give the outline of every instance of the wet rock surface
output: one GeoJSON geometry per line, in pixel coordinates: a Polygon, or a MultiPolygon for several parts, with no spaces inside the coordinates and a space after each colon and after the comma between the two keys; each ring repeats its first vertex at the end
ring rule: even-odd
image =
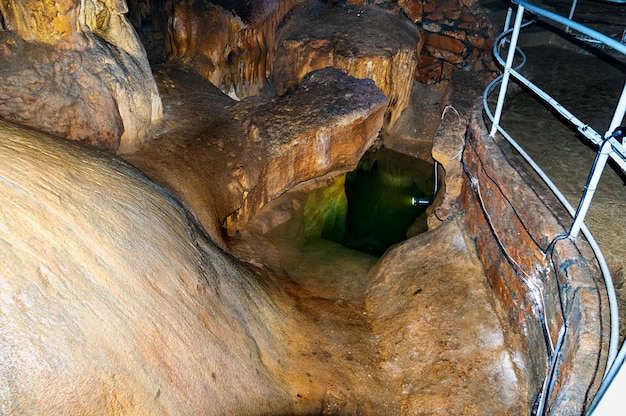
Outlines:
{"type": "Polygon", "coordinates": [[[222,223],[231,215],[226,227],[233,234],[255,213],[277,196],[302,182],[324,176],[332,177],[353,169],[367,148],[373,144],[381,127],[387,99],[371,81],[352,78],[332,67],[312,73],[298,89],[269,101],[251,99],[238,104],[218,91],[210,84],[191,72],[173,69],[157,71],[162,96],[171,117],[164,123],[179,123],[177,127],[166,127],[163,134],[137,151],[123,157],[145,172],[156,181],[171,189],[194,210],[200,221],[215,241],[222,241],[222,223]],[[203,113],[196,119],[190,117],[189,111],[203,113]],[[211,119],[206,124],[197,121],[211,119]]]}
{"type": "MultiPolygon", "coordinates": [[[[122,158],[141,169],[141,173],[117,158],[43,138],[2,123],[0,137],[7,151],[0,167],[7,207],[0,228],[0,242],[11,255],[3,261],[0,290],[3,314],[2,368],[11,374],[0,388],[0,408],[39,414],[42,408],[60,413],[145,410],[150,413],[274,414],[527,414],[539,386],[527,384],[522,361],[510,351],[533,354],[507,335],[507,321],[489,289],[489,283],[460,220],[463,214],[456,205],[463,175],[460,165],[467,115],[476,95],[466,77],[448,96],[444,85],[411,84],[406,110],[383,132],[378,144],[427,159],[435,157],[446,175],[445,189],[429,212],[431,231],[391,248],[381,259],[300,232],[307,227],[303,192],[338,179],[376,139],[388,102],[373,82],[355,79],[332,68],[312,73],[282,96],[251,97],[238,103],[219,90],[257,92],[270,71],[268,30],[287,10],[260,1],[257,15],[236,1],[233,14],[220,5],[214,50],[193,42],[212,33],[199,21],[187,21],[200,2],[176,2],[181,8],[172,23],[183,41],[171,45],[179,60],[153,68],[165,114],[159,129],[151,129],[152,139],[138,148],[121,146],[122,158]],[[197,73],[211,67],[214,62],[227,62],[214,85],[197,73]],[[265,27],[260,15],[272,20],[265,27]],[[232,74],[245,67],[246,74],[232,74]]],[[[134,57],[132,45],[120,43],[124,30],[120,10],[89,2],[84,20],[94,33],[134,57]]],[[[436,58],[439,68],[460,66],[476,57],[431,24],[432,45],[447,52],[436,58]]],[[[564,394],[578,407],[587,384],[581,383],[564,394]]],[[[323,4],[325,10],[367,12],[358,18],[369,16],[370,8],[323,4]]],[[[446,3],[441,8],[441,20],[454,20],[462,16],[446,3]]],[[[476,224],[473,232],[481,238],[486,228],[476,224]]],[[[428,19],[437,20],[438,11],[429,9],[428,19]]],[[[388,26],[369,28],[386,34],[388,26]]],[[[528,371],[542,373],[542,363],[528,371]]],[[[13,15],[2,9],[4,20],[13,15]]]]}
{"type": "Polygon", "coordinates": [[[287,13],[302,0],[274,1],[231,2],[223,1],[209,2],[202,0],[167,1],[167,10],[172,17],[167,27],[167,38],[166,42],[167,56],[194,69],[220,89],[231,96],[240,99],[261,94],[266,87],[267,80],[272,72],[276,30],[287,13]]]}
{"type": "Polygon", "coordinates": [[[2,250],[0,337],[0,412],[4,414],[142,413],[157,414],[241,414],[280,413],[293,410],[293,401],[285,381],[287,335],[295,331],[289,322],[298,316],[273,288],[214,245],[177,201],[131,166],[110,155],[50,137],[0,121],[0,194],[4,202],[0,222],[0,246],[2,250]]]}
{"type": "Polygon", "coordinates": [[[391,384],[405,414],[427,414],[438,415],[461,414],[527,414],[524,383],[519,379],[517,366],[505,340],[490,288],[485,278],[482,266],[459,224],[450,220],[433,231],[410,239],[386,253],[370,272],[365,305],[373,332],[379,341],[381,365],[391,384]]]}

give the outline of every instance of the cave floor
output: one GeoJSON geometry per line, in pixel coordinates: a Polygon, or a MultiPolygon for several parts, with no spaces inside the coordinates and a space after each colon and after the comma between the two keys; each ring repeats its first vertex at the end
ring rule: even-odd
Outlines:
{"type": "MultiPolygon", "coordinates": [[[[472,325],[492,328],[489,339],[501,341],[502,333],[488,290],[479,291],[471,302],[462,302],[467,296],[467,286],[446,285],[445,293],[425,298],[424,307],[438,310],[429,316],[429,330],[413,331],[408,338],[414,345],[383,350],[386,340],[374,335],[363,302],[371,274],[379,259],[324,240],[310,240],[304,243],[294,223],[288,221],[267,233],[252,229],[241,233],[240,238],[228,241],[229,250],[243,261],[280,275],[286,290],[296,301],[298,312],[311,319],[303,324],[301,342],[290,347],[297,360],[293,372],[285,375],[293,387],[294,400],[301,414],[473,414],[518,414],[519,408],[528,409],[526,387],[511,374],[511,358],[493,357],[492,362],[498,369],[485,364],[487,359],[476,350],[474,357],[465,351],[454,364],[450,345],[473,345],[470,333],[464,333],[464,316],[478,316],[485,320],[472,325]],[[460,300],[464,308],[460,316],[446,308],[454,299],[460,300]],[[438,351],[450,353],[445,357],[430,355],[432,345],[439,345],[438,351]]],[[[215,89],[214,101],[211,95],[200,97],[202,102],[186,99],[187,95],[197,98],[198,85],[188,85],[167,75],[167,71],[156,70],[155,77],[163,94],[166,127],[162,135],[184,137],[210,133],[216,142],[236,131],[219,125],[220,109],[227,105],[228,98],[215,89]],[[204,119],[210,127],[198,130],[204,119]]],[[[435,130],[439,124],[443,91],[440,87],[415,85],[411,105],[405,111],[392,131],[382,131],[386,147],[418,157],[428,157],[435,130]]],[[[619,245],[609,243],[622,237],[613,235],[622,229],[603,219],[608,216],[619,221],[614,208],[623,205],[623,193],[608,192],[590,212],[589,221],[616,275],[619,295],[623,286],[623,254],[619,245]]],[[[474,264],[474,254],[469,251],[455,255],[455,261],[429,269],[427,278],[420,281],[420,292],[454,276],[473,283],[475,287],[486,287],[486,280],[481,270],[460,272],[447,266],[474,264]]],[[[565,172],[588,169],[587,159],[576,170],[571,159],[568,164],[556,165],[565,172]]],[[[423,251],[410,261],[425,265],[433,255],[423,251]]],[[[205,180],[220,180],[218,172],[205,180]]],[[[546,145],[554,145],[554,138],[546,138],[546,145]]],[[[223,158],[223,153],[215,153],[216,158],[223,158]]],[[[553,155],[552,151],[543,151],[544,155],[553,155]]],[[[224,160],[218,160],[214,166],[220,166],[224,160]]],[[[527,118],[536,116],[519,112],[527,118]]]]}
{"type": "MultiPolygon", "coordinates": [[[[451,242],[465,239],[459,225],[451,226],[437,234],[429,233],[414,238],[411,247],[403,251],[408,257],[392,272],[406,277],[399,290],[410,288],[417,294],[398,310],[393,324],[374,333],[370,317],[364,304],[373,269],[379,265],[380,258],[319,238],[302,238],[303,219],[301,210],[291,210],[301,204],[304,193],[295,191],[282,196],[270,204],[250,222],[247,228],[227,243],[238,258],[284,275],[288,291],[297,301],[298,306],[315,324],[307,330],[309,337],[297,350],[300,370],[288,375],[294,386],[302,386],[302,373],[309,379],[308,390],[294,394],[301,402],[306,397],[323,397],[319,414],[370,414],[375,415],[434,414],[524,414],[527,408],[526,387],[516,376],[484,272],[473,250],[457,250],[451,242]],[[308,350],[307,343],[319,346],[324,360],[311,361],[311,353],[319,356],[320,352],[308,350]],[[267,223],[275,224],[277,217],[290,219],[267,231],[267,223]]],[[[440,121],[440,110],[443,91],[440,86],[427,87],[417,84],[414,88],[410,105],[392,129],[383,132],[385,146],[405,154],[428,159],[433,138],[440,121]]]]}
{"type": "Polygon", "coordinates": [[[398,278],[392,293],[383,293],[377,306],[386,309],[385,303],[401,292],[409,293],[409,299],[388,308],[395,315],[390,323],[383,322],[373,331],[368,310],[364,304],[367,289],[376,267],[387,268],[378,257],[356,251],[330,241],[315,238],[303,241],[299,232],[299,217],[292,219],[263,235],[246,234],[246,244],[264,248],[254,253],[268,253],[267,244],[272,245],[274,256],[255,260],[275,262],[296,285],[290,292],[317,327],[308,329],[313,343],[321,346],[328,359],[323,362],[311,363],[303,350],[302,370],[288,376],[296,379],[303,374],[317,373],[317,381],[325,384],[313,387],[322,390],[305,392],[323,398],[320,414],[349,414],[394,415],[422,414],[439,415],[525,414],[527,386],[517,378],[483,269],[473,251],[464,249],[455,250],[458,240],[464,240],[464,232],[456,224],[415,237],[400,252],[401,261],[387,269],[389,274],[398,278]]]}
{"type": "MultiPolygon", "coordinates": [[[[305,317],[297,334],[291,334],[291,345],[286,346],[293,358],[284,377],[293,396],[297,414],[372,414],[389,415],[420,414],[499,414],[516,414],[515,409],[526,406],[525,389],[512,374],[510,358],[503,363],[501,352],[506,356],[502,333],[484,274],[470,249],[454,253],[454,260],[422,268],[433,256],[446,259],[448,247],[440,247],[438,255],[432,241],[427,243],[434,251],[421,251],[405,260],[422,276],[413,283],[421,286],[416,293],[433,291],[431,295],[415,297],[410,302],[420,301],[400,311],[394,323],[402,325],[397,334],[387,334],[384,326],[375,334],[364,304],[366,289],[372,277],[370,272],[380,259],[324,240],[308,240],[304,245],[295,218],[269,231],[259,232],[252,225],[226,241],[229,251],[236,257],[280,284],[293,300],[295,316],[305,317]],[[482,333],[489,348],[476,343],[477,330],[482,333]],[[466,303],[470,281],[476,298],[466,303]],[[504,385],[510,394],[500,394],[504,385]],[[494,341],[499,352],[494,355],[494,341]],[[468,316],[476,317],[470,324],[468,316]],[[450,310],[451,303],[459,306],[450,310]]],[[[161,157],[166,164],[194,163],[194,153],[201,152],[206,173],[200,180],[209,183],[223,183],[225,160],[238,153],[241,129],[228,115],[227,108],[234,102],[214,88],[199,86],[197,77],[166,65],[153,70],[163,101],[165,118],[159,134],[138,154],[125,156],[127,160],[141,168],[148,156],[151,166],[161,157]],[[187,152],[180,156],[179,143],[185,143],[187,152]],[[209,150],[197,149],[198,143],[208,143],[209,150]]],[[[410,104],[392,129],[385,129],[381,135],[387,148],[428,160],[433,137],[440,121],[440,110],[444,92],[441,86],[428,87],[415,83],[410,104]]],[[[156,181],[169,188],[177,184],[162,180],[157,170],[142,169],[156,181]]],[[[450,235],[438,236],[434,241],[453,241],[450,235]]],[[[183,170],[179,176],[168,181],[187,180],[183,170]]],[[[459,235],[459,228],[451,232],[459,235]]]]}

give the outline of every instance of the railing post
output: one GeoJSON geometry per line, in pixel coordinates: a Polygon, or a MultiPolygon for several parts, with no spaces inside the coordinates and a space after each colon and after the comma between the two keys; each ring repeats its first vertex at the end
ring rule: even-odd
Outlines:
{"type": "Polygon", "coordinates": [[[576,239],[581,227],[594,195],[601,176],[609,156],[612,150],[612,145],[608,137],[602,144],[597,154],[588,179],[585,189],[568,235],[571,239],[576,239]]]}
{"type": "MultiPolygon", "coordinates": [[[[610,125],[605,137],[613,133],[622,123],[626,114],[626,82],[625,82],[620,99],[617,106],[615,111],[610,125]]],[[[625,136],[622,140],[622,145],[624,145],[626,140],[625,136]]]]}
{"type": "Polygon", "coordinates": [[[515,53],[524,12],[524,7],[518,4],[518,9],[516,13],[515,21],[508,52],[503,75],[493,122],[490,134],[491,137],[494,137],[497,131],[502,113],[505,98],[507,91],[510,74],[515,53]]]}
{"type": "MultiPolygon", "coordinates": [[[[577,6],[577,0],[573,0],[572,4],[568,18],[569,20],[573,20],[573,16],[576,8],[577,6]]],[[[570,33],[571,31],[571,29],[568,24],[568,26],[566,26],[565,31],[566,33],[570,33]]]]}

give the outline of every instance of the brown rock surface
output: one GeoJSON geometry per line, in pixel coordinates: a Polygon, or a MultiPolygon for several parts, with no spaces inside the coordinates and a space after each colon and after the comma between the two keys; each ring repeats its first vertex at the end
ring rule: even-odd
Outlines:
{"type": "Polygon", "coordinates": [[[420,0],[399,0],[398,4],[411,20],[418,23],[425,33],[424,45],[418,59],[417,77],[422,83],[429,84],[450,80],[454,70],[464,67],[471,67],[475,73],[486,79],[490,78],[499,71],[494,64],[491,55],[492,41],[495,35],[494,30],[495,26],[487,9],[481,7],[476,0],[446,0],[437,2],[420,0]]]}
{"type": "Polygon", "coordinates": [[[389,99],[389,105],[385,118],[386,125],[392,126],[408,104],[419,51],[421,47],[418,29],[405,17],[387,12],[378,7],[363,5],[357,6],[333,7],[315,0],[306,2],[294,10],[286,20],[278,36],[273,77],[276,93],[280,95],[298,85],[306,74],[313,70],[329,66],[333,66],[357,78],[368,78],[373,80],[389,99]]]}
{"type": "Polygon", "coordinates": [[[193,68],[223,92],[240,99],[260,94],[265,87],[266,82],[272,72],[273,58],[275,48],[274,39],[278,25],[289,11],[302,0],[272,1],[265,0],[245,1],[214,1],[194,0],[174,1],[168,0],[166,8],[171,16],[166,45],[168,57],[193,68]]]}
{"type": "Polygon", "coordinates": [[[379,342],[382,363],[404,414],[448,415],[453,414],[524,414],[527,408],[525,404],[526,388],[525,380],[519,378],[514,357],[510,354],[490,289],[479,260],[459,223],[448,221],[433,231],[410,239],[387,252],[370,272],[370,281],[366,294],[365,306],[373,331],[379,342]]]}
{"type": "Polygon", "coordinates": [[[606,288],[591,248],[585,240],[565,238],[570,218],[563,207],[536,174],[525,165],[517,161],[512,150],[501,136],[490,137],[483,121],[482,108],[479,101],[473,108],[463,158],[465,176],[459,203],[465,216],[464,221],[468,233],[475,241],[478,254],[485,267],[487,278],[505,316],[511,348],[526,362],[522,367],[529,382],[538,392],[545,376],[544,363],[553,361],[558,353],[558,372],[555,376],[556,388],[549,392],[548,406],[552,414],[582,414],[591,399],[589,393],[595,391],[603,373],[610,324],[606,288]],[[556,351],[556,339],[562,343],[556,351]]]}
{"type": "MultiPolygon", "coordinates": [[[[359,306],[322,299],[290,280],[269,258],[273,250],[263,251],[264,264],[247,268],[214,245],[175,198],[120,159],[108,154],[0,122],[0,195],[5,202],[0,220],[0,243],[3,253],[0,276],[0,351],[0,409],[2,413],[39,414],[94,414],[111,413],[248,415],[271,414],[399,414],[380,372],[375,343],[359,306]]],[[[360,294],[343,289],[342,296],[359,298],[360,294]]],[[[250,242],[257,252],[267,247],[250,242]]],[[[365,266],[355,264],[357,273],[365,266]]]]}
{"type": "Polygon", "coordinates": [[[0,311],[0,414],[276,414],[291,410],[293,401],[282,372],[289,372],[285,353],[292,320],[298,315],[269,280],[263,282],[212,244],[178,202],[132,167],[110,155],[0,122],[0,194],[3,204],[0,220],[0,311]]]}
{"type": "Polygon", "coordinates": [[[0,117],[62,137],[86,142],[111,151],[130,151],[147,138],[150,128],[162,118],[161,102],[148,63],[146,55],[134,31],[124,16],[125,3],[102,3],[97,1],[37,2],[25,0],[0,3],[0,13],[8,30],[0,31],[0,54],[3,64],[0,68],[0,117]]]}
{"type": "MultiPolygon", "coordinates": [[[[479,123],[473,122],[474,147],[468,145],[461,159],[465,109],[444,107],[441,128],[435,131],[433,154],[445,170],[446,182],[430,225],[439,228],[394,247],[381,260],[311,237],[307,243],[287,235],[291,226],[313,234],[323,226],[309,220],[306,199],[298,192],[277,197],[290,189],[306,190],[341,177],[379,130],[386,101],[377,88],[329,69],[314,74],[291,92],[272,100],[250,99],[237,104],[190,71],[162,67],[157,76],[168,112],[160,136],[126,158],[181,198],[194,212],[187,212],[176,199],[117,158],[63,142],[55,142],[10,125],[0,124],[0,194],[5,202],[0,219],[0,246],[5,254],[0,262],[0,374],[0,413],[39,413],[340,414],[528,414],[546,373],[546,334],[554,341],[560,326],[557,283],[564,282],[569,326],[558,360],[562,360],[549,406],[553,413],[580,413],[600,376],[606,318],[600,315],[606,303],[587,250],[562,241],[550,254],[557,267],[546,266],[545,245],[561,229],[559,221],[545,214],[543,196],[529,176],[518,182],[511,179],[519,172],[506,165],[508,156],[490,141],[482,142],[479,123]],[[541,286],[545,310],[517,272],[536,271],[529,278],[541,286]],[[221,241],[222,221],[232,212],[228,242],[221,241]],[[259,220],[255,214],[276,203],[276,211],[259,220]],[[544,332],[537,315],[538,305],[548,318],[544,332]],[[284,221],[292,215],[303,222],[295,225],[284,221]],[[213,245],[221,243],[238,261],[213,245]],[[488,232],[493,218],[498,232],[488,232]],[[210,236],[195,223],[194,213],[210,236]],[[477,182],[485,192],[473,194],[477,182]],[[522,198],[521,209],[510,202],[522,198]],[[494,178],[507,178],[500,187],[494,178]],[[357,146],[346,143],[357,137],[357,146]]],[[[461,44],[483,49],[489,44],[471,34],[479,22],[459,11],[456,1],[423,2],[426,26],[442,36],[437,44],[457,60],[461,44]]],[[[78,26],[91,28],[83,36],[123,56],[136,57],[132,45],[124,45],[123,3],[87,2],[78,26]]],[[[53,40],[52,46],[32,40],[31,23],[20,26],[28,41],[7,30],[0,34],[14,50],[49,51],[65,44],[72,4],[56,4],[57,13],[45,8],[29,22],[60,21],[41,33],[53,40]]],[[[413,127],[398,138],[388,131],[383,141],[423,157],[426,139],[413,127]]],[[[258,23],[246,9],[249,3],[221,1],[233,7],[244,26],[258,23]]],[[[455,64],[436,57],[440,75],[451,80],[455,64]]],[[[0,24],[13,25],[14,9],[1,9],[0,24]]],[[[124,114],[97,129],[119,129],[124,114]]],[[[266,40],[257,32],[248,32],[247,45],[266,40]]],[[[39,2],[13,2],[38,11],[39,2]]],[[[251,62],[224,49],[233,62],[251,62]]],[[[115,99],[101,106],[114,114],[115,99]]],[[[337,179],[332,198],[341,192],[337,179]]],[[[481,59],[474,49],[467,59],[481,59]]],[[[310,199],[325,199],[322,190],[310,199]]],[[[446,99],[459,104],[459,95],[446,99]]],[[[78,105],[66,113],[83,111],[78,105]]]]}
{"type": "Polygon", "coordinates": [[[138,151],[124,157],[155,180],[171,189],[191,207],[211,236],[218,244],[222,239],[222,223],[230,214],[228,230],[234,232],[269,201],[302,182],[324,176],[332,177],[353,169],[364,152],[377,139],[386,105],[386,98],[371,81],[352,78],[331,67],[311,74],[299,88],[284,96],[266,102],[252,98],[238,104],[219,92],[207,82],[187,71],[157,72],[168,114],[173,117],[165,122],[175,122],[179,127],[148,143],[138,151]],[[188,112],[191,107],[203,113],[197,119],[188,112]]]}

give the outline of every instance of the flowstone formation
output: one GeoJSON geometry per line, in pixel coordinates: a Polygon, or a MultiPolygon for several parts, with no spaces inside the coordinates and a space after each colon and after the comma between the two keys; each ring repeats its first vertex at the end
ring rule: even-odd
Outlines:
{"type": "Polygon", "coordinates": [[[162,106],[145,52],[134,30],[124,15],[127,10],[125,2],[102,2],[95,0],[76,0],[61,2],[43,2],[31,0],[0,1],[0,54],[3,64],[0,68],[0,117],[65,138],[81,141],[112,151],[130,151],[149,137],[150,129],[162,118],[162,106]]]}
{"type": "Polygon", "coordinates": [[[281,94],[299,84],[304,76],[311,71],[328,66],[333,66],[355,77],[372,79],[388,98],[389,104],[385,118],[386,126],[392,126],[408,104],[421,45],[418,28],[402,15],[389,13],[379,7],[362,5],[358,6],[332,7],[318,1],[307,1],[291,13],[284,23],[279,33],[274,67],[273,82],[277,94],[281,94]]]}
{"type": "Polygon", "coordinates": [[[0,219],[0,248],[3,255],[0,265],[0,414],[276,414],[293,408],[293,398],[283,374],[288,373],[287,335],[294,332],[293,319],[297,316],[289,302],[267,279],[261,280],[209,241],[190,215],[171,195],[126,163],[105,152],[99,152],[0,121],[0,196],[4,202],[0,219]]]}
{"type": "Polygon", "coordinates": [[[221,93],[207,81],[190,72],[165,66],[156,72],[166,110],[165,125],[177,123],[156,139],[144,145],[134,153],[121,155],[127,160],[145,172],[156,181],[169,188],[192,208],[202,224],[216,242],[222,242],[225,219],[227,232],[234,233],[271,200],[299,184],[320,177],[333,177],[354,169],[362,155],[375,141],[382,125],[387,99],[371,80],[358,80],[334,68],[327,68],[311,73],[298,88],[283,96],[268,101],[251,98],[238,103],[221,93]]]}
{"type": "Polygon", "coordinates": [[[188,0],[176,1],[168,0],[165,7],[171,17],[166,44],[168,57],[191,67],[231,97],[239,99],[260,94],[266,86],[266,82],[273,70],[273,59],[275,47],[275,37],[278,26],[289,11],[303,0],[272,1],[268,0],[252,1],[220,1],[188,0]]]}
{"type": "MultiPolygon", "coordinates": [[[[132,19],[143,39],[156,41],[162,27],[169,61],[150,69],[144,51],[124,15],[127,9],[123,0],[0,1],[0,52],[8,64],[0,68],[0,117],[109,150],[103,152],[0,121],[0,196],[5,203],[0,218],[0,352],[0,413],[113,414],[117,413],[250,415],[271,414],[530,414],[546,369],[541,355],[533,353],[542,335],[534,319],[506,296],[524,300],[524,288],[508,266],[519,261],[525,244],[515,244],[514,261],[505,261],[479,207],[504,202],[496,191],[472,194],[483,173],[469,182],[472,153],[465,132],[469,110],[453,92],[461,90],[472,103],[475,97],[466,79],[448,90],[456,75],[482,71],[489,34],[475,2],[377,1],[381,8],[363,4],[366,0],[320,1],[131,0],[132,19]],[[354,168],[365,151],[382,143],[406,153],[436,158],[444,177],[434,204],[427,209],[429,232],[392,246],[379,258],[316,237],[326,225],[312,220],[311,200],[326,202],[345,191],[344,173],[354,168]],[[427,96],[425,84],[441,82],[432,103],[402,111],[427,96]],[[441,127],[429,135],[416,132],[427,121],[441,127]],[[400,139],[392,127],[405,121],[400,139]],[[320,191],[322,183],[334,186],[328,192],[320,191]]],[[[570,322],[564,378],[555,382],[558,409],[581,407],[597,362],[596,315],[600,302],[572,300],[570,311],[587,313],[570,322]]],[[[577,271],[565,256],[560,278],[570,286],[577,271]]],[[[480,161],[507,157],[481,146],[480,161]]],[[[523,203],[536,209],[541,203],[528,196],[523,203]]],[[[551,291],[545,308],[556,312],[551,291]]],[[[557,320],[547,330],[555,333],[557,320]]]]}

